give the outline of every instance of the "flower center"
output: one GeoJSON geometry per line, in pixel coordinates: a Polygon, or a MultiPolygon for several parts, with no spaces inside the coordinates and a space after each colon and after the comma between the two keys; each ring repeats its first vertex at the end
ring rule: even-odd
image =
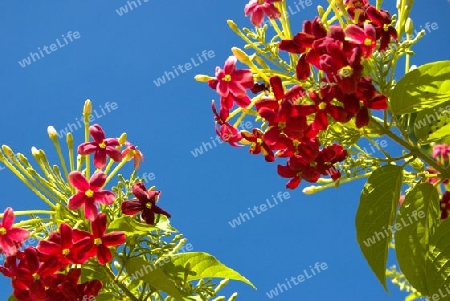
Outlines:
{"type": "Polygon", "coordinates": [[[97,245],[101,245],[102,243],[102,239],[101,238],[97,238],[94,240],[94,244],[97,245]]]}
{"type": "Polygon", "coordinates": [[[93,197],[94,193],[91,189],[89,189],[85,192],[85,196],[89,198],[93,197]]]}
{"type": "Polygon", "coordinates": [[[383,30],[386,31],[388,31],[390,26],[390,24],[384,24],[383,26],[383,30]]]}
{"type": "Polygon", "coordinates": [[[34,274],[33,275],[33,279],[36,281],[40,280],[40,276],[36,273],[34,274]]]}
{"type": "Polygon", "coordinates": [[[353,70],[351,66],[346,66],[342,68],[339,71],[339,75],[342,77],[346,78],[352,76],[353,72],[353,70]]]}
{"type": "Polygon", "coordinates": [[[324,110],[326,107],[327,106],[326,102],[321,102],[318,106],[320,110],[324,110]]]}
{"type": "Polygon", "coordinates": [[[4,235],[8,232],[7,231],[5,227],[0,227],[0,235],[4,235]]]}
{"type": "Polygon", "coordinates": [[[365,106],[365,104],[363,100],[360,100],[359,102],[360,108],[366,107],[365,106]]]}
{"type": "Polygon", "coordinates": [[[286,123],[284,122],[279,122],[278,125],[279,129],[281,130],[285,128],[286,127],[286,123]]]}
{"type": "Polygon", "coordinates": [[[223,81],[225,81],[230,82],[231,80],[231,75],[228,74],[223,77],[223,81]]]}
{"type": "Polygon", "coordinates": [[[64,249],[62,252],[63,255],[66,256],[70,253],[70,249],[64,249]]]}
{"type": "Polygon", "coordinates": [[[147,209],[151,209],[152,207],[152,203],[149,202],[145,204],[145,206],[147,209]]]}
{"type": "Polygon", "coordinates": [[[364,45],[367,46],[371,46],[373,41],[372,39],[368,38],[367,37],[364,41],[364,45]]]}
{"type": "Polygon", "coordinates": [[[106,148],[106,144],[103,140],[103,142],[99,143],[99,147],[102,149],[105,149],[106,148]]]}
{"type": "Polygon", "coordinates": [[[263,140],[261,138],[257,138],[256,141],[257,144],[263,144],[263,140]]]}

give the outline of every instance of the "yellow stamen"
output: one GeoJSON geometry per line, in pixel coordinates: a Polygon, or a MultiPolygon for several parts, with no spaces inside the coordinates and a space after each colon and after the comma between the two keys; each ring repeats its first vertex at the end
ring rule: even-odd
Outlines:
{"type": "Polygon", "coordinates": [[[228,74],[223,77],[223,81],[227,81],[227,82],[231,81],[231,75],[228,74]]]}
{"type": "Polygon", "coordinates": [[[101,238],[97,238],[94,240],[94,244],[97,245],[103,244],[102,243],[102,239],[101,238]]]}
{"type": "Polygon", "coordinates": [[[85,193],[85,196],[89,198],[93,197],[94,193],[90,188],[89,191],[88,189],[85,193]]]}
{"type": "Polygon", "coordinates": [[[364,41],[364,45],[367,46],[371,46],[373,41],[372,39],[368,38],[367,37],[364,41]]]}
{"type": "Polygon", "coordinates": [[[353,70],[351,66],[346,66],[342,68],[339,71],[339,75],[344,78],[346,78],[352,76],[353,72],[353,70]]]}
{"type": "Polygon", "coordinates": [[[99,147],[103,149],[107,148],[106,147],[106,143],[104,141],[100,143],[99,142],[99,147]]]}
{"type": "Polygon", "coordinates": [[[145,207],[149,209],[153,208],[152,207],[152,203],[149,202],[145,204],[145,207]]]}
{"type": "Polygon", "coordinates": [[[7,231],[5,227],[0,227],[0,235],[4,235],[8,232],[7,231]]]}

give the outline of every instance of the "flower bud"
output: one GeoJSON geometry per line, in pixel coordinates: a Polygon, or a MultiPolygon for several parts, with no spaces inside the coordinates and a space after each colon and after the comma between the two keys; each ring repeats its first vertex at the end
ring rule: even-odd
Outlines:
{"type": "Polygon", "coordinates": [[[408,18],[406,22],[405,29],[406,32],[409,36],[412,35],[414,29],[413,22],[411,18],[408,18]]]}
{"type": "Polygon", "coordinates": [[[39,152],[37,148],[33,146],[31,149],[31,152],[34,158],[35,156],[36,160],[39,156],[39,152]]]}
{"type": "Polygon", "coordinates": [[[212,79],[214,78],[211,77],[207,75],[199,74],[195,76],[194,79],[199,82],[207,82],[212,79]]]}
{"type": "Polygon", "coordinates": [[[242,63],[247,64],[251,62],[251,61],[248,55],[243,51],[239,48],[236,47],[232,47],[232,51],[234,56],[242,63]]]}
{"type": "Polygon", "coordinates": [[[48,134],[50,139],[52,139],[52,140],[58,137],[57,134],[57,133],[56,129],[52,126],[48,126],[47,131],[48,134]]]}
{"type": "Polygon", "coordinates": [[[122,133],[118,140],[121,145],[125,144],[125,143],[127,140],[127,135],[126,133],[122,133]]]}
{"type": "Polygon", "coordinates": [[[304,188],[302,192],[305,194],[306,194],[310,195],[318,192],[319,190],[320,192],[320,187],[316,186],[310,186],[305,188],[304,188]]]}
{"type": "Polygon", "coordinates": [[[69,132],[66,137],[66,141],[68,145],[72,145],[73,143],[73,137],[72,133],[69,132]]]}
{"type": "Polygon", "coordinates": [[[418,158],[417,158],[410,163],[411,167],[415,169],[416,171],[420,171],[419,172],[424,170],[424,163],[418,158]]]}
{"type": "Polygon", "coordinates": [[[86,116],[91,114],[92,112],[92,105],[91,100],[87,99],[85,102],[83,110],[83,115],[85,115],[86,116]]]}
{"type": "Polygon", "coordinates": [[[323,16],[325,12],[324,8],[320,5],[318,5],[317,8],[319,16],[321,17],[323,16]]]}
{"type": "Polygon", "coordinates": [[[227,23],[230,28],[231,29],[236,32],[240,31],[239,30],[238,26],[236,24],[233,20],[227,20],[227,23]]]}
{"type": "Polygon", "coordinates": [[[8,158],[13,158],[14,156],[14,154],[12,150],[9,146],[5,145],[2,145],[2,149],[4,153],[5,153],[8,158]]]}
{"type": "Polygon", "coordinates": [[[270,69],[270,68],[262,58],[258,56],[255,56],[255,60],[262,68],[266,69],[270,69]]]}

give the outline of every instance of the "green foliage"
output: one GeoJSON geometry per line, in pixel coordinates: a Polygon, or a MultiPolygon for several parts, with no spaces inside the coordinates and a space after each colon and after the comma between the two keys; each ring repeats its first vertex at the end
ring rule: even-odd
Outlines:
{"type": "Polygon", "coordinates": [[[400,267],[403,273],[411,284],[418,290],[424,294],[428,294],[424,267],[430,238],[435,232],[440,215],[439,204],[439,196],[437,191],[433,185],[426,183],[419,183],[407,194],[404,202],[399,211],[396,222],[401,225],[407,225],[406,227],[398,228],[395,234],[396,250],[397,259],[400,267]]]}
{"type": "Polygon", "coordinates": [[[387,291],[385,272],[389,246],[391,239],[392,233],[388,231],[386,227],[392,224],[395,218],[396,211],[398,204],[403,175],[403,168],[398,166],[390,165],[386,165],[374,171],[365,185],[361,195],[360,202],[356,217],[356,225],[357,239],[363,253],[367,261],[383,286],[387,291]],[[374,236],[377,232],[381,233],[382,238],[376,241],[379,236],[374,236]],[[370,242],[370,238],[375,238],[375,242],[370,242]]]}
{"type": "Polygon", "coordinates": [[[431,108],[450,100],[450,71],[450,61],[439,61],[420,66],[420,67],[407,73],[397,84],[390,95],[390,109],[393,115],[399,115],[418,112],[426,109],[431,108]]]}

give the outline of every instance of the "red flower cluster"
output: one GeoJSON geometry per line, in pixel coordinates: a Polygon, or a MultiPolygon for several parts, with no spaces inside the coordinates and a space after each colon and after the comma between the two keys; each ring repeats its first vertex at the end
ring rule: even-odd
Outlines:
{"type": "MultiPolygon", "coordinates": [[[[363,61],[369,59],[375,50],[385,51],[392,39],[397,39],[397,33],[391,25],[392,21],[389,13],[369,5],[366,0],[346,0],[344,4],[354,24],[349,25],[344,29],[339,25],[332,25],[327,29],[317,16],[313,21],[304,21],[302,32],[297,33],[291,40],[282,40],[279,44],[279,49],[298,56],[295,75],[300,83],[310,77],[312,68],[316,68],[323,77],[318,88],[307,91],[299,84],[293,85],[286,90],[279,76],[271,76],[269,83],[253,83],[251,70],[235,70],[236,57],[229,57],[223,70],[217,67],[215,78],[209,81],[209,85],[221,96],[219,114],[213,104],[217,132],[220,137],[234,146],[239,146],[238,142],[250,144],[250,154],[262,154],[268,162],[275,161],[275,156],[287,158],[287,165],[278,165],[278,175],[291,179],[286,187],[295,189],[303,179],[315,183],[321,175],[329,175],[336,181],[340,176],[340,172],[333,167],[335,163],[343,161],[347,156],[347,152],[340,144],[322,145],[318,137],[320,132],[328,129],[330,123],[345,123],[354,118],[356,126],[360,128],[368,125],[370,120],[370,110],[386,110],[389,102],[385,95],[378,93],[370,78],[363,75],[363,61]],[[266,124],[265,130],[255,128],[250,132],[237,130],[228,121],[233,104],[242,107],[248,106],[250,99],[245,92],[249,88],[254,94],[269,90],[274,94],[273,98],[264,97],[255,103],[256,112],[266,124]]],[[[261,24],[264,13],[271,17],[279,17],[274,11],[274,1],[256,1],[250,1],[245,10],[247,15],[252,13],[252,22],[257,26],[261,24]]]]}
{"type": "MultiPolygon", "coordinates": [[[[20,301],[47,301],[51,300],[72,301],[81,300],[87,296],[97,296],[102,288],[102,281],[94,280],[79,284],[81,269],[69,269],[69,265],[85,263],[89,260],[96,258],[99,264],[104,265],[112,260],[113,256],[109,248],[124,245],[127,236],[122,232],[116,232],[106,233],[107,227],[107,216],[103,213],[99,213],[97,204],[110,205],[116,201],[116,197],[113,192],[102,189],[106,182],[107,175],[100,171],[95,172],[89,181],[80,171],[72,171],[69,175],[69,182],[78,191],[68,199],[68,209],[77,210],[84,206],[84,215],[90,222],[91,232],[73,228],[64,222],[60,226],[59,231],[50,233],[48,238],[40,241],[36,247],[28,247],[23,251],[17,250],[29,236],[29,231],[18,227],[13,227],[14,213],[10,207],[6,209],[3,216],[3,221],[0,225],[0,251],[7,255],[4,266],[0,266],[0,272],[6,276],[12,278],[13,292],[14,297],[20,301]]],[[[118,139],[112,138],[105,139],[105,135],[100,125],[92,125],[89,130],[95,141],[81,144],[78,148],[78,153],[82,155],[94,153],[94,165],[101,170],[106,164],[106,157],[110,156],[115,162],[134,157],[136,170],[143,156],[132,143],[127,142],[123,145],[127,148],[122,153],[120,149],[121,145],[118,139]]],[[[148,224],[155,224],[155,214],[163,214],[170,218],[170,214],[156,205],[160,191],[147,191],[142,183],[133,184],[133,192],[138,200],[125,201],[121,204],[123,213],[131,216],[142,210],[142,218],[148,224]]]]}

